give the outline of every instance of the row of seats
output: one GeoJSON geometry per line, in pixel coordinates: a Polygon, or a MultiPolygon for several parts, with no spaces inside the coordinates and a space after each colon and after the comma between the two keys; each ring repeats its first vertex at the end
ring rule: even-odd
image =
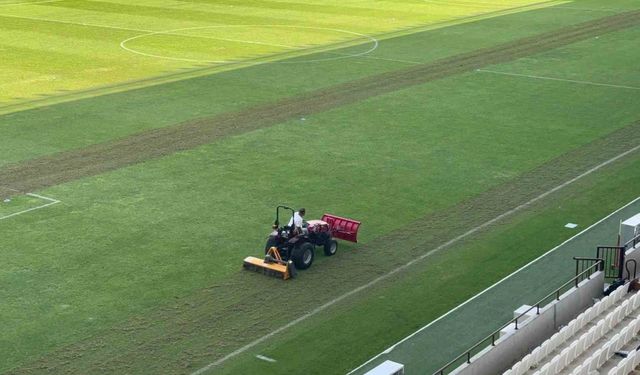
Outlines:
{"type": "Polygon", "coordinates": [[[640,363],[640,351],[636,350],[630,352],[627,357],[622,360],[619,364],[608,372],[608,375],[626,375],[632,372],[640,363]]]}
{"type": "Polygon", "coordinates": [[[599,321],[586,332],[555,356],[540,369],[533,374],[536,375],[547,375],[556,374],[563,370],[565,367],[588,349],[597,341],[601,339],[608,332],[628,316],[634,309],[634,304],[640,304],[640,299],[637,298],[640,294],[636,294],[632,299],[627,299],[621,304],[599,321]]]}
{"type": "Polygon", "coordinates": [[[628,288],[628,283],[616,289],[611,295],[605,297],[579,315],[559,331],[552,336],[518,362],[509,370],[504,373],[504,375],[523,375],[533,366],[539,363],[565,341],[574,335],[586,325],[623,298],[628,288]]]}
{"type": "MultiPolygon", "coordinates": [[[[631,341],[640,329],[640,315],[629,324],[619,333],[615,335],[605,343],[602,347],[598,349],[586,360],[572,371],[572,375],[580,375],[594,372],[601,367],[618,351],[625,345],[631,341]]],[[[640,294],[635,295],[640,297],[640,294]]],[[[617,375],[617,372],[612,373],[617,375]]]]}

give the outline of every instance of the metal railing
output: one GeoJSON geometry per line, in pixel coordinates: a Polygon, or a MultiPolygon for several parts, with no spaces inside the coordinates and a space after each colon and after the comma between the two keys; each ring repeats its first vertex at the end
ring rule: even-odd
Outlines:
{"type": "Polygon", "coordinates": [[[575,282],[575,286],[578,287],[578,284],[584,280],[589,279],[591,275],[596,270],[593,270],[594,265],[599,264],[600,266],[597,271],[604,271],[605,265],[605,260],[602,258],[578,257],[572,257],[576,261],[575,282]],[[591,273],[585,273],[584,271],[592,269],[591,273]]]}
{"type": "Polygon", "coordinates": [[[522,313],[505,324],[488,336],[483,339],[463,353],[437,370],[433,375],[444,375],[449,373],[464,363],[470,364],[472,356],[478,353],[490,345],[495,347],[496,343],[496,337],[499,338],[502,330],[512,324],[514,324],[516,330],[519,329],[519,320],[524,316],[534,309],[536,310],[536,315],[539,315],[541,307],[545,306],[553,300],[560,301],[560,297],[567,286],[576,287],[577,289],[579,283],[583,280],[588,279],[597,271],[602,271],[604,268],[604,260],[597,258],[574,258],[576,261],[576,270],[579,262],[592,261],[594,263],[579,273],[573,278],[543,298],[538,302],[522,313]]]}
{"type": "Polygon", "coordinates": [[[623,272],[623,266],[625,258],[625,247],[615,246],[598,246],[597,249],[596,258],[603,259],[605,264],[604,269],[605,274],[605,278],[612,279],[621,279],[623,272]]]}
{"type": "Polygon", "coordinates": [[[623,246],[625,249],[629,249],[637,247],[635,246],[640,243],[640,233],[633,238],[625,243],[623,246]]]}
{"type": "Polygon", "coordinates": [[[625,261],[625,268],[627,272],[628,278],[631,280],[635,280],[637,277],[637,261],[633,259],[632,259],[625,261]],[[629,264],[633,264],[634,269],[633,273],[630,271],[629,264]]]}

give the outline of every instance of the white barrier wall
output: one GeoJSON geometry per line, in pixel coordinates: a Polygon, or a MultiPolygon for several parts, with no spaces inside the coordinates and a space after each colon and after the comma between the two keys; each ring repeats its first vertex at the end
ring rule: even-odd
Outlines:
{"type": "Polygon", "coordinates": [[[495,346],[490,346],[472,358],[471,364],[466,364],[455,370],[452,374],[461,375],[494,375],[502,373],[544,341],[558,331],[558,328],[567,324],[580,313],[593,304],[594,298],[602,298],[604,286],[604,272],[597,272],[589,279],[581,282],[578,288],[572,288],[561,296],[559,301],[555,301],[541,309],[540,314],[523,322],[519,322],[519,329],[502,337],[497,341],[495,346]]]}
{"type": "Polygon", "coordinates": [[[620,224],[621,243],[624,244],[631,240],[639,234],[640,234],[640,213],[632,217],[627,219],[620,224]]]}
{"type": "MultiPolygon", "coordinates": [[[[638,233],[640,226],[640,214],[639,214],[627,219],[620,224],[621,244],[625,244],[639,234],[638,233]]],[[[635,247],[636,248],[628,249],[625,253],[625,264],[629,260],[635,260],[637,265],[637,270],[638,272],[636,276],[640,276],[640,244],[635,247]]],[[[633,264],[629,264],[629,269],[631,272],[631,276],[623,264],[623,278],[629,280],[634,279],[634,268],[633,264]]]]}

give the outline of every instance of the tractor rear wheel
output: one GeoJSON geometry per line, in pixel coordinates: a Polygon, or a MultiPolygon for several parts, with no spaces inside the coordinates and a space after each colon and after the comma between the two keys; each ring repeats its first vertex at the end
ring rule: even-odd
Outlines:
{"type": "Polygon", "coordinates": [[[336,240],[332,239],[329,239],[325,242],[324,247],[324,253],[326,256],[330,256],[335,255],[338,249],[338,244],[336,240]]]}
{"type": "Polygon", "coordinates": [[[293,250],[292,259],[297,269],[308,269],[312,265],[314,258],[314,247],[310,242],[306,242],[298,246],[293,250]]]}

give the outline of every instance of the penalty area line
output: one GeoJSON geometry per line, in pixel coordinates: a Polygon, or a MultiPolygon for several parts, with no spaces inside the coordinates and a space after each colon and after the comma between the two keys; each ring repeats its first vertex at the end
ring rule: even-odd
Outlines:
{"type": "Polygon", "coordinates": [[[640,149],[640,144],[608,160],[603,162],[575,177],[535,197],[528,201],[493,218],[421,255],[389,272],[376,278],[371,281],[341,295],[319,306],[307,313],[238,349],[190,374],[193,375],[200,375],[236,356],[243,353],[257,345],[311,317],[325,310],[341,301],[373,286],[387,279],[396,274],[404,271],[413,265],[436,253],[509,216],[535,203],[577,181],[622,158],[640,149]]]}
{"type": "Polygon", "coordinates": [[[45,200],[52,203],[60,203],[60,201],[49,197],[47,197],[32,193],[28,193],[25,195],[40,199],[45,200]]]}
{"type": "Polygon", "coordinates": [[[601,9],[595,8],[571,7],[572,6],[570,6],[554,6],[553,9],[563,9],[580,11],[595,12],[602,12],[617,13],[621,13],[625,10],[620,9],[600,8],[601,9]]]}
{"type": "Polygon", "coordinates": [[[0,216],[0,220],[4,220],[13,217],[33,211],[45,208],[56,204],[61,202],[61,201],[48,197],[43,196],[36,194],[30,193],[25,194],[25,195],[43,200],[48,202],[45,204],[34,207],[4,216],[0,216]]]}
{"type": "Polygon", "coordinates": [[[601,83],[589,81],[575,80],[559,78],[544,76],[531,75],[515,73],[511,73],[491,70],[480,69],[476,69],[476,72],[483,73],[488,73],[500,75],[519,77],[525,78],[556,81],[564,82],[587,85],[609,87],[614,88],[636,90],[640,90],[640,87],[621,85],[605,83],[601,83]]]}

